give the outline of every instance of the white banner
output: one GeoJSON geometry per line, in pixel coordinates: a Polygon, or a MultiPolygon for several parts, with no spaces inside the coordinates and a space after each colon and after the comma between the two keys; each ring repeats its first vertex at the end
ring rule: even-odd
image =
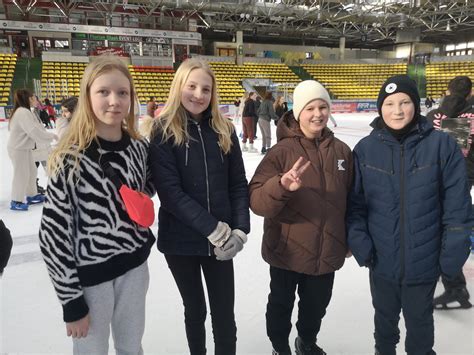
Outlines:
{"type": "Polygon", "coordinates": [[[13,21],[7,20],[0,20],[1,25],[0,28],[6,30],[25,30],[46,31],[50,31],[74,33],[91,33],[100,34],[123,35],[150,37],[158,37],[175,39],[201,40],[201,34],[196,32],[169,31],[165,30],[154,30],[133,28],[96,26],[69,24],[42,23],[38,22],[13,21]]]}

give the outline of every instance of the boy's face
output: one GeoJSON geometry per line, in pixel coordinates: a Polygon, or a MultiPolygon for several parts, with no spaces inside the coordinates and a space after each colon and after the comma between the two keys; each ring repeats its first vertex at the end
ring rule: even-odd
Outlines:
{"type": "Polygon", "coordinates": [[[399,130],[403,128],[407,125],[413,120],[415,112],[415,106],[411,98],[407,94],[399,92],[391,95],[386,98],[383,103],[381,109],[382,117],[386,125],[392,129],[399,130]]]}
{"type": "Polygon", "coordinates": [[[329,106],[325,101],[320,99],[317,99],[310,102],[304,107],[299,116],[299,125],[301,130],[306,137],[313,139],[321,136],[322,131],[326,127],[330,113],[329,106]]]}

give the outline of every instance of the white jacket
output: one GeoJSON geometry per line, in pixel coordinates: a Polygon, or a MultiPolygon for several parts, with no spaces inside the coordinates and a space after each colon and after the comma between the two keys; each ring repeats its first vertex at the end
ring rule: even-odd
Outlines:
{"type": "Polygon", "coordinates": [[[10,134],[8,139],[7,148],[21,150],[30,150],[35,148],[35,144],[44,145],[44,142],[50,142],[55,138],[54,134],[46,131],[46,130],[31,111],[23,107],[19,107],[11,118],[9,128],[10,134]]]}

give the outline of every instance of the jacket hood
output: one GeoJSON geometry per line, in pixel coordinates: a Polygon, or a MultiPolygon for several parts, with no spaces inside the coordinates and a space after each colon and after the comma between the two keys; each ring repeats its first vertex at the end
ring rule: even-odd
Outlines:
{"type": "MultiPolygon", "coordinates": [[[[299,125],[294,116],[292,109],[284,114],[278,122],[276,133],[277,141],[280,141],[287,138],[306,138],[299,126],[299,125]]],[[[332,138],[334,134],[329,128],[325,127],[323,130],[320,140],[324,140],[328,138],[332,138]]]]}
{"type": "Polygon", "coordinates": [[[443,100],[441,105],[438,109],[442,112],[447,116],[451,118],[455,118],[459,116],[463,113],[472,109],[471,105],[467,102],[465,98],[457,95],[447,95],[443,100]]]}

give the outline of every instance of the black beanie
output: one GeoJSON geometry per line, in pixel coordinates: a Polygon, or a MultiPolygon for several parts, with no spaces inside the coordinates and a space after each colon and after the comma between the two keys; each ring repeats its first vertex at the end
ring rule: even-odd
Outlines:
{"type": "Polygon", "coordinates": [[[410,97],[414,104],[415,108],[415,117],[418,117],[421,111],[420,108],[420,98],[416,84],[416,82],[406,75],[397,75],[388,79],[382,86],[379,93],[377,101],[377,107],[380,117],[382,117],[381,108],[384,101],[387,97],[393,94],[401,92],[406,94],[410,97]]]}

